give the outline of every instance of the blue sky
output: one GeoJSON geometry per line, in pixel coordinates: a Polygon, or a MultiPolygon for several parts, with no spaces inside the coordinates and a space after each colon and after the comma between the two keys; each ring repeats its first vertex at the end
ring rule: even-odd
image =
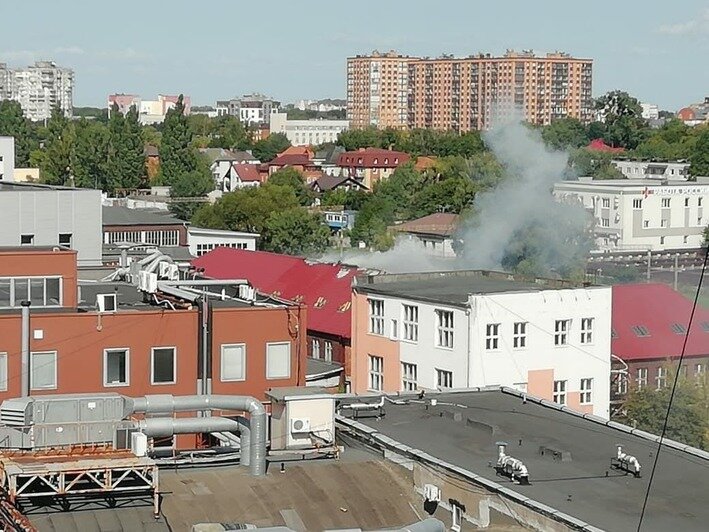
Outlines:
{"type": "Polygon", "coordinates": [[[594,59],[594,95],[618,88],[628,91],[640,99],[674,110],[709,95],[709,0],[677,0],[670,2],[627,0],[582,2],[575,0],[381,0],[375,1],[273,0],[269,2],[245,2],[237,0],[168,1],[36,0],[20,2],[1,1],[0,10],[0,61],[15,66],[46,58],[76,70],[75,105],[103,105],[107,94],[115,92],[137,93],[148,99],[159,93],[183,93],[192,95],[193,104],[213,104],[215,100],[258,90],[287,102],[303,98],[345,97],[345,58],[350,55],[394,48],[406,54],[435,56],[445,53],[464,55],[480,52],[502,54],[507,48],[532,49],[541,52],[559,50],[594,59]]]}

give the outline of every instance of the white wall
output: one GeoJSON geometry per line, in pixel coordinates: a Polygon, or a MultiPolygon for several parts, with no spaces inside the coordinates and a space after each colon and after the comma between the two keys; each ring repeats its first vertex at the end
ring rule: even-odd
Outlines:
{"type": "Polygon", "coordinates": [[[328,120],[324,119],[302,120],[287,120],[287,113],[272,112],[271,115],[270,129],[271,133],[284,133],[293,146],[303,146],[318,145],[330,142],[335,142],[340,133],[349,129],[349,121],[345,120],[328,120]]]}
{"type": "Polygon", "coordinates": [[[14,137],[0,136],[0,181],[7,182],[14,181],[15,159],[14,137]]]}
{"type": "Polygon", "coordinates": [[[202,228],[190,227],[188,230],[188,242],[189,250],[192,255],[199,256],[217,247],[229,247],[254,251],[256,250],[256,241],[259,235],[255,234],[227,231],[203,229],[202,228]]]}

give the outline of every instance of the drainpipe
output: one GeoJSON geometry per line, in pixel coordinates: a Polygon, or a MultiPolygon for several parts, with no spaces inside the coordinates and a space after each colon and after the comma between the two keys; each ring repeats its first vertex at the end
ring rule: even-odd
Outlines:
{"type": "Polygon", "coordinates": [[[198,391],[203,395],[208,395],[210,391],[208,383],[209,346],[210,342],[209,319],[208,321],[209,307],[208,298],[206,292],[203,292],[202,297],[196,300],[197,305],[199,310],[198,314],[200,321],[200,340],[198,348],[199,358],[198,364],[201,364],[201,384],[198,391]]]}
{"type": "Polygon", "coordinates": [[[22,317],[21,326],[21,396],[27,398],[30,394],[29,363],[30,353],[30,311],[31,301],[26,300],[21,302],[21,313],[22,317]]]}

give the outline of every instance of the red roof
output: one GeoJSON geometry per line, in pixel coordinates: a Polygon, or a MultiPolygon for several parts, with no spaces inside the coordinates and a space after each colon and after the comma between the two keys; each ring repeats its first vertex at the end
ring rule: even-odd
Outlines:
{"type": "Polygon", "coordinates": [[[392,230],[409,233],[428,234],[443,236],[449,236],[454,233],[458,225],[459,219],[459,215],[450,213],[435,213],[424,217],[399,224],[391,227],[392,230]]]}
{"type": "Polygon", "coordinates": [[[279,155],[268,163],[269,166],[309,166],[312,164],[310,158],[305,154],[283,154],[279,155]]]}
{"type": "Polygon", "coordinates": [[[626,151],[621,147],[613,147],[608,145],[601,139],[596,139],[591,141],[587,147],[587,149],[595,151],[607,152],[612,153],[618,153],[626,151]]]}
{"type": "Polygon", "coordinates": [[[410,160],[410,155],[404,152],[381,149],[368,148],[355,151],[345,152],[339,155],[338,160],[338,166],[349,168],[396,168],[410,160]]]}
{"type": "Polygon", "coordinates": [[[243,278],[248,279],[259,291],[306,304],[308,308],[308,329],[351,339],[351,285],[353,277],[361,272],[356,268],[336,264],[314,263],[298,257],[267,252],[242,250],[229,248],[217,248],[212,251],[192,261],[193,267],[203,268],[206,276],[216,279],[226,279],[243,278]]]}
{"type": "MultiPolygon", "coordinates": [[[[629,284],[614,286],[612,294],[612,325],[614,337],[611,342],[611,350],[613,354],[627,361],[673,358],[680,356],[692,309],[694,303],[665,284],[629,284]]],[[[698,306],[695,313],[691,330],[689,336],[685,356],[709,355],[709,310],[698,306]]]]}
{"type": "Polygon", "coordinates": [[[238,176],[241,181],[246,182],[262,182],[261,174],[259,172],[259,165],[255,164],[239,163],[234,163],[232,167],[238,176]]]}

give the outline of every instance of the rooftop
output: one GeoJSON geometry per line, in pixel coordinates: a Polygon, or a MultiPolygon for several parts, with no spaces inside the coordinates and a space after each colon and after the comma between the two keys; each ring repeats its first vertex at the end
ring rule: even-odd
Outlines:
{"type": "Polygon", "coordinates": [[[567,281],[520,278],[508,273],[477,270],[463,270],[459,271],[405,274],[390,274],[365,277],[357,276],[356,289],[366,293],[378,294],[459,306],[467,306],[468,296],[472,294],[482,294],[536,291],[555,289],[574,288],[573,284],[567,281]]]}
{"type": "MultiPolygon", "coordinates": [[[[519,396],[499,391],[472,391],[436,395],[439,405],[426,407],[421,400],[387,405],[386,415],[379,420],[374,418],[360,419],[363,423],[395,441],[425,452],[440,460],[452,464],[490,481],[504,484],[509,490],[605,530],[624,531],[636,529],[657,444],[647,438],[594,421],[530,400],[523,403],[519,396]],[[496,441],[509,441],[508,454],[523,461],[530,471],[530,486],[520,486],[500,479],[488,464],[497,458],[496,441]],[[642,478],[636,479],[609,468],[610,458],[616,455],[616,444],[623,444],[625,452],[637,457],[643,468],[642,478]],[[550,452],[541,455],[542,448],[570,453],[569,460],[554,459],[550,452]]],[[[709,506],[705,503],[709,488],[709,460],[698,455],[664,446],[655,475],[643,526],[643,531],[652,532],[705,530],[709,517],[709,506]]]]}
{"type": "Polygon", "coordinates": [[[585,178],[577,180],[562,181],[555,184],[555,187],[561,187],[583,185],[587,185],[599,187],[625,188],[636,187],[642,187],[651,189],[657,187],[692,187],[709,185],[709,178],[704,178],[700,177],[695,181],[690,182],[677,180],[673,181],[671,180],[667,181],[656,179],[618,179],[596,180],[585,178]]]}
{"type": "Polygon", "coordinates": [[[395,168],[411,159],[410,155],[404,152],[375,148],[364,148],[356,151],[342,152],[338,158],[338,166],[343,167],[382,168],[395,168]]]}
{"type": "Polygon", "coordinates": [[[424,217],[399,224],[392,227],[393,230],[400,232],[441,236],[445,237],[450,236],[455,232],[459,221],[459,215],[450,213],[435,213],[424,217]]]}
{"type": "Polygon", "coordinates": [[[103,213],[103,226],[122,225],[183,225],[188,223],[174,216],[167,211],[155,209],[135,209],[119,206],[104,206],[102,207],[103,213]]]}
{"type": "Polygon", "coordinates": [[[65,186],[53,185],[38,183],[16,182],[12,182],[0,181],[0,192],[5,191],[69,191],[99,192],[98,190],[85,188],[80,188],[65,186]]]}

